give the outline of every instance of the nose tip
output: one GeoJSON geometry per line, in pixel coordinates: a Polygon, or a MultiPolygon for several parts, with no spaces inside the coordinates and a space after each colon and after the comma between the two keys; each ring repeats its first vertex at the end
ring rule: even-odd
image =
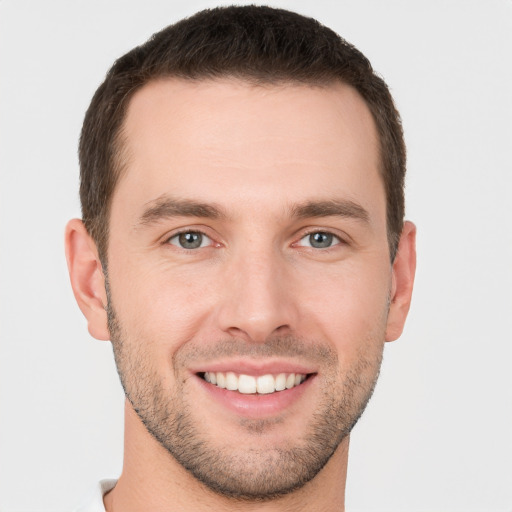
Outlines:
{"type": "Polygon", "coordinates": [[[286,278],[284,271],[275,261],[263,263],[260,259],[255,265],[251,265],[247,262],[237,267],[237,272],[231,272],[223,291],[223,295],[218,311],[219,327],[225,332],[232,336],[243,338],[250,342],[257,343],[263,343],[271,336],[277,334],[285,334],[294,329],[297,316],[296,309],[289,291],[290,286],[285,286],[286,278]]]}

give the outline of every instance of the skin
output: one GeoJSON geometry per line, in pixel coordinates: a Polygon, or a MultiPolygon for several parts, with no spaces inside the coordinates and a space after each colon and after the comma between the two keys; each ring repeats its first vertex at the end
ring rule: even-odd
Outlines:
{"type": "MultiPolygon", "coordinates": [[[[150,83],[132,97],[125,123],[125,169],[112,198],[108,260],[111,319],[114,309],[118,330],[112,338],[125,389],[132,402],[139,403],[149,383],[156,383],[170,411],[187,411],[195,431],[220,457],[248,457],[257,476],[279,450],[306,446],[317,417],[327,414],[321,405],[335,396],[350,402],[349,412],[355,422],[369,397],[378,374],[383,344],[400,336],[410,304],[415,268],[415,226],[406,221],[395,261],[390,263],[386,226],[385,192],[379,172],[378,141],[372,115],[356,91],[342,84],[319,87],[290,85],[257,87],[233,80],[186,82],[173,78],[150,83]],[[298,365],[311,375],[301,393],[271,411],[256,408],[244,413],[212,395],[196,372],[229,364],[255,366],[298,365]],[[183,249],[176,234],[184,231],[204,233],[203,245],[196,249],[183,249]],[[311,232],[334,234],[330,247],[311,247],[311,232]],[[207,208],[183,210],[192,201],[207,208]],[[329,357],[314,356],[323,350],[329,357]],[[266,447],[254,455],[254,447],[266,447]]],[[[213,491],[192,475],[149,433],[128,399],[125,417],[125,458],[119,484],[104,498],[107,511],[166,510],[343,510],[349,436],[341,434],[324,466],[304,486],[269,501],[239,500],[213,491]]],[[[66,233],[67,256],[73,290],[94,338],[109,340],[105,278],[95,246],[79,219],[69,222],[66,233]]]]}

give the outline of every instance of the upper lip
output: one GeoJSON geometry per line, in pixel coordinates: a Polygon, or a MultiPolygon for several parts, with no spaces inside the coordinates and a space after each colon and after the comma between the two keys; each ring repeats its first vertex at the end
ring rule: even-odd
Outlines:
{"type": "Polygon", "coordinates": [[[276,375],[281,373],[310,374],[318,371],[311,366],[292,361],[278,360],[268,360],[245,359],[232,359],[202,364],[189,370],[195,374],[207,372],[233,372],[239,374],[244,374],[256,376],[271,374],[276,375]]]}

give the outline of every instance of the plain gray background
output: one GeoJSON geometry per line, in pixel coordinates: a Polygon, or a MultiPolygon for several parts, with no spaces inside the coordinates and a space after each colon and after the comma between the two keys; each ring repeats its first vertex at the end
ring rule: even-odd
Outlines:
{"type": "MultiPolygon", "coordinates": [[[[407,217],[418,225],[418,276],[411,313],[403,338],[386,347],[383,371],[374,397],[352,436],[347,491],[347,511],[440,512],[512,511],[512,358],[511,349],[512,285],[512,157],[512,2],[508,0],[389,1],[351,0],[277,1],[268,2],[316,17],[361,49],[389,84],[403,118],[409,154],[407,217]]],[[[77,142],[83,116],[93,93],[113,60],[163,27],[200,9],[219,4],[204,0],[44,1],[0,0],[0,490],[1,511],[70,511],[98,478],[118,476],[122,460],[122,391],[118,382],[109,343],[91,340],[68,283],[63,246],[64,225],[69,218],[79,216],[77,142]]]]}

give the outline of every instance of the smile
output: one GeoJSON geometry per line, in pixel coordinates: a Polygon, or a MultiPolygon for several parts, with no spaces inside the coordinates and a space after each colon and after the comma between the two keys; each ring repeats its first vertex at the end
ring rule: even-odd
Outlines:
{"type": "Polygon", "coordinates": [[[201,376],[205,381],[218,387],[224,389],[231,391],[237,391],[242,394],[269,394],[293,388],[300,385],[307,379],[308,375],[297,373],[291,373],[267,374],[258,376],[254,376],[243,374],[237,374],[233,372],[204,372],[201,376]]]}

